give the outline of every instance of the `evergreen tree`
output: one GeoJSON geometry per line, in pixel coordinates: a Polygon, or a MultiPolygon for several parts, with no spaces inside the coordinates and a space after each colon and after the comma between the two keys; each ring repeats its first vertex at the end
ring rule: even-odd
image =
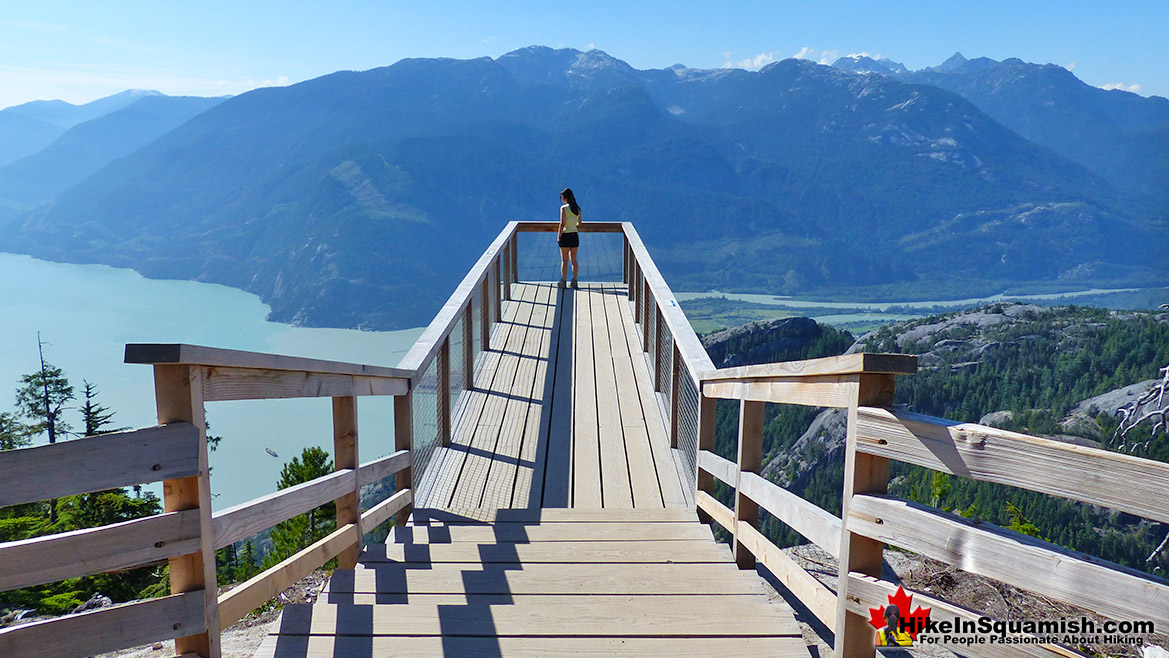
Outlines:
{"type": "Polygon", "coordinates": [[[40,370],[34,373],[22,376],[21,381],[22,386],[18,390],[16,396],[17,407],[22,415],[31,422],[28,426],[33,434],[47,433],[50,445],[56,443],[58,438],[69,432],[69,426],[63,421],[62,416],[68,402],[74,399],[74,390],[60,368],[53,366],[45,361],[43,354],[43,343],[39,343],[40,363],[40,370]]]}
{"type": "Polygon", "coordinates": [[[92,436],[114,432],[123,431],[129,428],[110,428],[114,414],[109,408],[96,401],[97,389],[95,384],[83,379],[83,396],[84,402],[81,408],[84,426],[84,436],[92,436]]]}
{"type": "Polygon", "coordinates": [[[9,450],[19,448],[28,445],[31,441],[29,434],[28,428],[19,421],[16,415],[5,412],[0,412],[0,450],[9,450]]]}
{"type": "MultiPolygon", "coordinates": [[[[49,443],[53,444],[62,436],[69,432],[69,427],[61,418],[68,402],[74,398],[73,389],[61,369],[53,366],[45,361],[43,353],[43,343],[38,332],[38,349],[41,367],[38,372],[22,376],[21,381],[22,386],[17,390],[16,401],[20,414],[31,421],[28,427],[31,434],[47,433],[49,443]]],[[[54,525],[58,521],[57,500],[49,500],[50,512],[50,523],[54,525]]]]}
{"type": "MultiPolygon", "coordinates": [[[[290,556],[313,542],[322,538],[335,529],[335,503],[328,503],[305,514],[294,517],[273,527],[271,533],[274,549],[265,560],[265,565],[274,564],[290,556]]],[[[306,447],[300,456],[294,458],[283,466],[276,487],[281,490],[333,473],[333,463],[327,451],[319,447],[306,447]]]]}

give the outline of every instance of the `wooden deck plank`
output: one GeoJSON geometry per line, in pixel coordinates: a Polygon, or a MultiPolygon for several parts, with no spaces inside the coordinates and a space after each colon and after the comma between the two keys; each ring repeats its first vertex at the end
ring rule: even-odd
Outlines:
{"type": "Polygon", "coordinates": [[[429,508],[415,508],[408,524],[416,525],[442,524],[446,525],[500,523],[567,523],[590,522],[627,522],[634,521],[644,523],[697,521],[698,517],[694,510],[677,508],[640,508],[620,510],[544,508],[482,510],[476,509],[462,511],[456,508],[433,509],[429,508]]]}
{"type": "Polygon", "coordinates": [[[487,482],[487,475],[491,465],[507,407],[507,397],[515,380],[520,361],[520,355],[534,306],[532,299],[533,289],[525,287],[520,291],[522,296],[513,300],[504,306],[515,306],[516,310],[501,348],[502,352],[488,391],[482,414],[476,424],[450,504],[458,506],[476,507],[480,505],[487,482]]]}
{"type": "Polygon", "coordinates": [[[427,569],[400,563],[374,563],[352,570],[335,572],[329,586],[329,593],[396,594],[428,594],[621,595],[766,595],[763,581],[755,573],[741,571],[731,564],[577,564],[568,569],[562,564],[524,564],[520,570],[505,565],[472,565],[458,564],[430,565],[427,569]]]}
{"type": "Polygon", "coordinates": [[[426,499],[419,504],[447,505],[451,502],[484,409],[489,399],[504,347],[515,324],[515,317],[520,308],[518,304],[510,303],[505,305],[504,321],[491,336],[492,349],[482,351],[475,369],[477,386],[461,395],[452,424],[451,448],[435,453],[442,460],[433,464],[429,470],[434,471],[434,475],[426,474],[428,486],[422,490],[426,499]]]}
{"type": "Polygon", "coordinates": [[[808,658],[809,652],[801,639],[787,636],[759,638],[455,638],[429,637],[373,637],[281,636],[271,635],[266,638],[254,658],[282,658],[286,656],[302,656],[306,658],[334,658],[338,656],[377,656],[385,658],[421,658],[459,656],[499,656],[509,658],[545,658],[549,656],[636,656],[648,658],[676,658],[680,656],[717,656],[724,658],[808,658]]]}
{"type": "Polygon", "coordinates": [[[420,602],[407,605],[345,605],[324,603],[286,606],[281,621],[280,634],[299,634],[378,635],[522,637],[544,636],[605,637],[799,636],[800,632],[790,610],[782,604],[763,604],[758,596],[720,596],[717,607],[705,596],[666,595],[630,596],[593,595],[524,597],[522,605],[437,605],[420,602]]]}
{"type": "Polygon", "coordinates": [[[649,441],[649,434],[639,398],[634,368],[633,356],[640,358],[640,353],[631,354],[624,325],[626,318],[622,313],[621,306],[625,305],[626,296],[623,288],[613,287],[607,289],[604,296],[608,328],[616,382],[614,392],[618,404],[633,493],[634,507],[659,507],[664,505],[662,490],[649,441]]]}
{"type": "Polygon", "coordinates": [[[645,524],[631,522],[627,523],[588,523],[527,525],[523,524],[470,525],[463,526],[429,527],[406,526],[393,528],[386,543],[413,544],[427,544],[461,542],[496,543],[516,542],[521,543],[549,541],[568,541],[659,540],[713,539],[710,528],[704,524],[684,523],[667,523],[645,524]]]}
{"type": "Polygon", "coordinates": [[[565,292],[574,295],[575,316],[573,381],[572,385],[573,397],[572,422],[573,426],[572,491],[571,508],[599,508],[603,506],[596,392],[594,377],[593,323],[588,288],[565,292]]]}
{"type": "MultiPolygon", "coordinates": [[[[598,423],[597,427],[601,469],[602,503],[605,508],[634,508],[634,502],[618,397],[613,350],[610,345],[609,321],[619,322],[620,318],[609,319],[605,302],[606,292],[603,286],[591,285],[586,289],[589,300],[594,352],[594,368],[591,377],[595,383],[598,423]]],[[[577,381],[576,386],[586,385],[590,382],[577,381]]]]}
{"type": "Polygon", "coordinates": [[[528,564],[651,563],[659,562],[712,564],[719,563],[734,563],[727,545],[701,540],[638,541],[632,540],[557,542],[482,544],[467,542],[444,544],[384,544],[367,547],[362,559],[362,563],[395,562],[418,564],[460,563],[528,564]]]}
{"type": "Polygon", "coordinates": [[[544,331],[540,332],[536,370],[531,391],[532,403],[528,405],[524,437],[518,456],[511,508],[538,508],[541,503],[545,468],[542,462],[547,456],[547,418],[550,407],[554,368],[551,363],[554,356],[553,346],[559,337],[559,321],[557,301],[557,289],[551,284],[542,286],[544,309],[544,331]]]}
{"type": "Polygon", "coordinates": [[[532,284],[515,284],[518,295],[531,296],[533,308],[521,350],[521,358],[511,390],[506,402],[507,407],[499,438],[487,477],[487,484],[480,506],[488,508],[511,507],[521,465],[529,476],[534,466],[534,455],[521,464],[525,444],[535,446],[538,436],[538,420],[542,401],[535,397],[543,391],[543,376],[547,358],[550,329],[548,324],[552,319],[549,303],[551,287],[532,284]],[[532,421],[533,409],[536,420],[532,421]]]}
{"type": "Polygon", "coordinates": [[[652,375],[641,347],[641,341],[633,321],[632,310],[628,304],[620,304],[628,344],[632,357],[632,364],[639,392],[642,412],[649,437],[649,442],[660,484],[664,503],[668,507],[688,507],[678,474],[676,463],[670,453],[669,438],[666,432],[666,425],[652,385],[652,375]]]}
{"type": "Polygon", "coordinates": [[[546,457],[543,461],[544,472],[541,498],[538,506],[546,508],[554,507],[565,508],[572,506],[572,436],[574,399],[573,394],[574,345],[576,341],[575,298],[572,290],[558,288],[554,292],[559,312],[558,340],[554,345],[555,357],[550,357],[550,365],[554,371],[551,375],[551,390],[545,389],[552,399],[546,401],[550,406],[547,426],[541,428],[546,457]]]}

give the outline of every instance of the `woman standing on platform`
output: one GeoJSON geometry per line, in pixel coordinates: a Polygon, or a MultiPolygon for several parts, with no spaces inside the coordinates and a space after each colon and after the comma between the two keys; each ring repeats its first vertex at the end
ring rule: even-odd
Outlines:
{"type": "Polygon", "coordinates": [[[566,188],[560,193],[560,198],[563,204],[560,209],[560,220],[558,230],[558,244],[560,248],[562,260],[560,286],[564,288],[570,260],[573,272],[572,288],[578,287],[579,268],[577,258],[577,253],[579,245],[579,237],[578,230],[582,222],[581,211],[570,188],[566,188]]]}

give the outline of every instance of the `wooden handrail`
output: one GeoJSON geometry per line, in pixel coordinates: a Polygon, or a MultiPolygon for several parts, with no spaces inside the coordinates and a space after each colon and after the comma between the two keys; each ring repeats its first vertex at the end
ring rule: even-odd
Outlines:
{"type": "Polygon", "coordinates": [[[917,355],[872,353],[855,353],[797,361],[791,361],[725,368],[704,372],[702,382],[731,381],[749,381],[796,378],[816,376],[833,376],[863,374],[916,374],[918,367],[917,355]]]}
{"type": "Polygon", "coordinates": [[[1126,512],[1169,524],[1169,506],[1164,493],[1169,490],[1169,464],[1105,450],[1027,435],[972,423],[961,423],[906,411],[864,407],[859,410],[857,450],[909,463],[954,475],[1026,489],[1126,512]]]}
{"type": "Polygon", "coordinates": [[[291,371],[302,373],[335,374],[397,379],[409,378],[413,372],[401,367],[390,367],[366,365],[316,359],[184,344],[131,344],[126,345],[124,362],[128,364],[167,365],[194,365],[212,367],[247,368],[278,371],[291,371]]]}
{"type": "Polygon", "coordinates": [[[622,225],[629,249],[645,282],[645,287],[655,301],[662,318],[670,330],[682,360],[691,376],[696,382],[701,381],[704,374],[715,369],[713,364],[669,287],[660,273],[636,230],[631,223],[625,221],[622,225]]]}
{"type": "MultiPolygon", "coordinates": [[[[478,285],[482,283],[491,271],[498,266],[500,256],[505,247],[515,234],[519,222],[509,222],[471,268],[440,310],[399,364],[399,368],[409,372],[413,383],[416,383],[421,374],[440,350],[444,340],[448,337],[470,303],[478,285]]],[[[486,307],[487,301],[486,297],[483,302],[486,307]]]]}

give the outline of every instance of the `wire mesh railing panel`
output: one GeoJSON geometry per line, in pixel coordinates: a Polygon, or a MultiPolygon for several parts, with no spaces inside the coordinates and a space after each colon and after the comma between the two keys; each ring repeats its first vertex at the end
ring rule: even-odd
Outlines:
{"type": "MultiPolygon", "coordinates": [[[[476,291],[473,295],[468,306],[468,310],[467,315],[472,325],[471,330],[471,336],[472,362],[476,364],[477,358],[484,348],[482,337],[482,286],[476,286],[476,291]]],[[[474,383],[472,379],[470,383],[474,383]]]]}
{"type": "Polygon", "coordinates": [[[656,306],[651,296],[647,296],[645,312],[644,317],[648,325],[648,344],[644,347],[647,353],[651,367],[655,362],[658,345],[658,341],[657,337],[658,333],[656,306]]]}
{"type": "Polygon", "coordinates": [[[430,363],[412,394],[413,449],[413,484],[416,501],[426,500],[427,491],[418,490],[419,483],[425,481],[425,474],[439,441],[439,430],[440,414],[438,388],[438,359],[434,358],[430,363]]]}
{"type": "Polygon", "coordinates": [[[489,293],[487,302],[488,304],[488,319],[490,324],[488,334],[490,336],[490,330],[494,325],[497,314],[501,309],[499,308],[500,298],[495,292],[499,289],[500,283],[499,273],[494,264],[488,268],[487,274],[489,282],[488,289],[489,293]]]}
{"type": "Polygon", "coordinates": [[[697,384],[684,366],[679,374],[678,398],[677,411],[678,415],[677,426],[677,441],[678,449],[682,459],[686,466],[686,472],[682,474],[688,487],[688,491],[694,491],[696,487],[696,463],[698,446],[699,400],[699,393],[697,384]]]}
{"type": "Polygon", "coordinates": [[[467,376],[466,357],[468,347],[466,339],[466,323],[469,319],[465,312],[456,323],[449,336],[449,390],[452,409],[457,408],[457,400],[466,387],[467,376]]]}
{"type": "Polygon", "coordinates": [[[669,327],[665,322],[659,322],[659,333],[658,348],[660,355],[657,366],[657,375],[661,384],[661,393],[665,396],[665,409],[670,409],[671,405],[673,358],[674,352],[673,337],[669,327]]]}

